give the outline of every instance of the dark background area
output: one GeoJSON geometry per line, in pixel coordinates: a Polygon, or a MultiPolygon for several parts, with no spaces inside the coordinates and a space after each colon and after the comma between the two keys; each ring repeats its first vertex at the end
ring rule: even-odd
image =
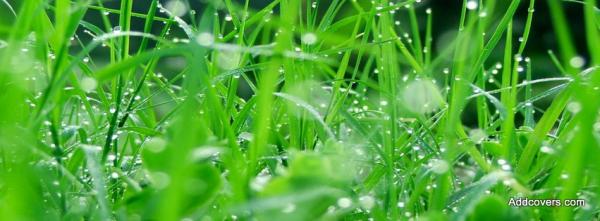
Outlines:
{"type": "MultiPolygon", "coordinates": [[[[553,50],[558,54],[557,44],[550,17],[547,2],[556,0],[536,0],[533,23],[526,49],[523,56],[530,57],[532,62],[533,79],[562,76],[555,67],[547,54],[548,50],[553,50]]],[[[440,42],[440,37],[449,32],[457,30],[461,11],[462,1],[456,0],[424,0],[420,3],[416,4],[418,17],[423,38],[426,17],[425,10],[430,7],[433,12],[433,57],[435,58],[440,48],[447,47],[440,42]]],[[[573,2],[562,2],[563,7],[570,26],[571,36],[575,41],[577,52],[587,61],[587,50],[586,46],[582,4],[573,2]]],[[[517,38],[521,36],[527,15],[527,8],[530,1],[522,1],[514,20],[513,43],[517,42],[517,38]]],[[[5,39],[11,26],[14,21],[14,17],[5,5],[0,4],[0,38],[5,39]]],[[[488,12],[488,16],[494,16],[494,21],[499,21],[510,1],[499,0],[494,13],[488,12]]],[[[102,27],[100,12],[90,8],[84,20],[102,27]]],[[[496,48],[498,53],[492,53],[486,65],[490,66],[503,59],[502,49],[504,40],[502,40],[496,48]]],[[[190,8],[196,10],[198,19],[208,4],[203,0],[189,0],[190,8]]],[[[473,104],[472,103],[464,113],[463,120],[468,125],[474,125],[476,118],[473,104]]],[[[145,14],[150,4],[148,0],[134,0],[134,12],[145,14]]],[[[402,22],[403,29],[408,30],[408,16],[405,10],[400,10],[396,15],[402,22]]],[[[251,0],[251,7],[258,10],[272,2],[264,0],[251,0]]],[[[176,65],[182,65],[175,60],[165,62],[165,67],[158,67],[168,73],[168,69],[177,69],[176,65]]],[[[551,103],[552,96],[535,103],[535,106],[543,110],[551,103]]],[[[144,19],[134,18],[131,23],[134,30],[142,30],[144,19]]],[[[92,56],[92,60],[100,61],[106,59],[106,51],[98,50],[92,56]]],[[[120,1],[116,0],[103,1],[105,7],[116,9],[120,8],[120,1]]],[[[534,85],[534,93],[546,90],[556,83],[534,85]]],[[[354,13],[354,10],[350,8],[350,4],[346,4],[347,8],[338,13],[338,18],[354,13]]],[[[113,13],[109,17],[113,26],[118,25],[118,15],[113,13]]],[[[172,28],[172,35],[181,37],[185,36],[179,28],[172,28]]],[[[7,0],[18,12],[20,0],[7,0]]],[[[159,33],[163,25],[158,21],[154,27],[154,33],[159,33]]],[[[79,30],[78,34],[84,41],[92,38],[79,30]]],[[[136,49],[138,38],[133,38],[132,43],[132,50],[136,49]]],[[[370,5],[370,0],[357,0],[362,4],[366,6],[370,5]]],[[[327,8],[327,5],[321,5],[319,8],[322,15],[327,8]]],[[[244,0],[233,0],[243,6],[244,0]]],[[[320,1],[321,4],[327,4],[328,1],[320,1]]],[[[222,17],[227,13],[223,12],[219,14],[222,17]]],[[[541,116],[539,110],[535,117],[541,116]]],[[[560,61],[564,64],[568,64],[568,61],[560,61]]],[[[495,28],[496,24],[493,24],[491,28],[495,28]]],[[[167,1],[160,0],[163,4],[167,1]]],[[[167,16],[160,13],[159,16],[167,16]]],[[[72,50],[78,50],[76,46],[72,50]]]]}
{"type": "MultiPolygon", "coordinates": [[[[557,51],[557,46],[546,1],[542,0],[537,0],[532,27],[525,55],[531,57],[536,75],[540,75],[540,71],[547,73],[540,76],[542,77],[557,71],[549,63],[546,52],[550,49],[557,51]]],[[[434,46],[437,37],[442,35],[448,31],[456,30],[459,22],[462,0],[424,0],[416,5],[419,16],[421,27],[425,28],[425,10],[431,7],[434,17],[433,28],[434,46]]],[[[577,49],[581,56],[587,58],[583,17],[582,4],[573,2],[563,2],[563,7],[571,29],[571,35],[575,41],[577,49]]],[[[522,1],[514,21],[514,37],[520,36],[527,16],[528,1],[522,1]]],[[[14,21],[14,17],[4,4],[0,4],[0,36],[6,37],[8,29],[14,21]]],[[[146,0],[135,0],[134,5],[134,11],[138,13],[146,13],[150,2],[146,0]]],[[[85,21],[101,25],[98,11],[90,9],[85,17],[85,21]]],[[[189,0],[191,8],[197,11],[199,17],[206,5],[203,0],[189,0]]],[[[499,1],[495,15],[498,21],[510,1],[499,1]]],[[[251,7],[258,10],[272,2],[267,0],[251,0],[251,7]]],[[[109,8],[118,9],[121,1],[115,0],[105,0],[103,5],[109,8]]],[[[132,22],[133,29],[143,29],[143,19],[134,18],[132,22]]],[[[17,12],[20,5],[21,0],[7,0],[17,12]]],[[[117,14],[111,14],[110,18],[113,25],[119,24],[117,14]]],[[[494,52],[489,60],[500,60],[502,55],[494,52]]],[[[407,16],[402,13],[396,13],[402,20],[407,21],[407,16]]],[[[327,6],[323,5],[319,8],[323,14],[327,6]]],[[[343,10],[338,16],[343,16],[345,12],[352,13],[347,10],[343,10]]],[[[244,0],[233,0],[239,4],[243,4],[244,0]]],[[[155,25],[155,31],[161,30],[159,25],[155,25]]],[[[406,21],[402,25],[408,25],[406,21]]],[[[166,1],[161,0],[164,4],[166,1]]]]}

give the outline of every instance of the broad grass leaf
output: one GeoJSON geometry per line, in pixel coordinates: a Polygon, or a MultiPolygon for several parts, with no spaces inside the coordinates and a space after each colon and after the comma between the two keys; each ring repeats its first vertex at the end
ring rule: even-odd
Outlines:
{"type": "Polygon", "coordinates": [[[195,164],[191,165],[185,170],[183,183],[181,192],[183,192],[181,211],[182,215],[190,213],[210,200],[218,191],[221,187],[221,183],[220,172],[213,166],[207,163],[203,163],[201,164],[195,164]]]}
{"type": "Polygon", "coordinates": [[[167,171],[170,165],[169,162],[171,151],[167,150],[167,141],[160,137],[155,137],[150,139],[141,147],[143,148],[142,152],[142,156],[143,164],[146,168],[152,171],[167,171]]]}
{"type": "Polygon", "coordinates": [[[474,210],[469,216],[467,220],[472,221],[482,220],[495,221],[518,220],[523,220],[525,217],[521,217],[519,213],[512,208],[507,205],[507,200],[497,195],[493,194],[484,197],[479,201],[474,210]]]}
{"type": "Polygon", "coordinates": [[[465,220],[472,211],[473,211],[480,199],[484,197],[486,193],[485,192],[497,184],[501,180],[508,175],[507,172],[501,171],[497,171],[489,174],[483,177],[479,180],[467,186],[451,195],[448,201],[449,202],[448,207],[452,208],[456,207],[457,211],[451,218],[451,220],[456,221],[460,221],[465,220]]]}
{"type": "Polygon", "coordinates": [[[503,152],[503,147],[500,143],[492,141],[485,141],[481,143],[483,150],[484,150],[490,153],[494,156],[500,156],[503,152]]]}

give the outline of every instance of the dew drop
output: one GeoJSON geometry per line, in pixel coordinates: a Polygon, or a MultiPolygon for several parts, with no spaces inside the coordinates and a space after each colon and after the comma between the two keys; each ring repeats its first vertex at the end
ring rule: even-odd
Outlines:
{"type": "Polygon", "coordinates": [[[583,67],[585,63],[585,59],[583,57],[579,56],[575,56],[569,60],[569,64],[573,67],[575,68],[579,68],[583,67]]]}
{"type": "Polygon", "coordinates": [[[596,122],[593,126],[593,127],[596,132],[600,132],[600,122],[596,122]]]}
{"type": "Polygon", "coordinates": [[[404,208],[405,207],[405,203],[403,202],[398,202],[397,205],[399,208],[404,208]]]}
{"type": "Polygon", "coordinates": [[[217,64],[221,69],[226,70],[231,70],[235,69],[239,67],[239,63],[241,59],[241,55],[239,52],[231,51],[222,51],[222,52],[218,54],[217,59],[218,60],[217,64]]]}
{"type": "Polygon", "coordinates": [[[479,144],[487,137],[486,132],[481,129],[474,129],[469,131],[469,137],[474,143],[479,144]]]}
{"type": "Polygon", "coordinates": [[[570,102],[567,106],[567,110],[573,113],[577,113],[581,111],[581,107],[582,108],[580,103],[578,102],[570,102]]]}
{"type": "Polygon", "coordinates": [[[214,42],[214,35],[210,33],[206,32],[201,32],[196,38],[196,42],[200,45],[206,47],[211,46],[214,42]]]}
{"type": "Polygon", "coordinates": [[[80,82],[80,88],[87,93],[91,92],[95,90],[97,86],[97,82],[94,78],[88,77],[84,77],[80,82]]]}
{"type": "Polygon", "coordinates": [[[159,137],[154,137],[152,138],[151,138],[145,143],[144,148],[149,151],[156,153],[162,152],[166,147],[167,143],[165,140],[159,137]]]}
{"type": "Polygon", "coordinates": [[[407,85],[404,89],[402,96],[405,103],[407,109],[411,111],[416,113],[425,114],[430,113],[438,109],[444,101],[437,87],[434,83],[429,80],[415,80],[407,85]]]}
{"type": "Polygon", "coordinates": [[[442,174],[448,171],[449,169],[449,164],[444,160],[435,159],[430,161],[431,169],[431,171],[437,174],[442,174]]]}
{"type": "Polygon", "coordinates": [[[287,204],[283,209],[282,212],[285,213],[291,213],[295,211],[296,207],[296,205],[292,203],[287,204]]]}
{"type": "Polygon", "coordinates": [[[342,208],[347,208],[351,206],[352,204],[352,200],[350,198],[344,197],[339,199],[338,198],[337,205],[342,208]]]}
{"type": "Polygon", "coordinates": [[[303,35],[302,34],[301,41],[302,43],[308,45],[312,45],[316,43],[317,41],[317,37],[314,33],[310,32],[303,35]]]}
{"type": "Polygon", "coordinates": [[[468,1],[466,5],[467,9],[470,10],[476,10],[478,7],[478,2],[473,0],[469,1],[468,1]]]}
{"type": "Polygon", "coordinates": [[[553,154],[555,152],[554,149],[546,145],[542,146],[540,150],[542,153],[553,154]]]}
{"type": "Polygon", "coordinates": [[[372,196],[368,196],[362,196],[359,198],[359,202],[361,206],[365,209],[369,210],[373,208],[375,204],[375,200],[372,196]]]}
{"type": "Polygon", "coordinates": [[[186,4],[183,1],[179,0],[172,0],[166,3],[166,9],[170,12],[171,12],[173,16],[179,17],[184,15],[187,12],[188,8],[186,4]]]}

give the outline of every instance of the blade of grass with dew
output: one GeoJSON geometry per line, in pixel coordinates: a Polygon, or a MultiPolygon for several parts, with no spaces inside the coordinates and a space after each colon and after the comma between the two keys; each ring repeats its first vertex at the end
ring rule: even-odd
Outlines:
{"type": "MultiPolygon", "coordinates": [[[[248,157],[249,164],[247,171],[247,177],[249,178],[254,176],[258,171],[258,159],[266,150],[266,145],[268,144],[269,136],[268,128],[271,122],[270,110],[273,102],[273,95],[280,70],[280,66],[283,63],[282,58],[273,58],[270,62],[268,69],[264,72],[259,81],[259,89],[257,97],[256,114],[254,117],[254,126],[253,130],[254,138],[250,146],[248,157]]],[[[296,14],[299,6],[299,2],[295,0],[291,0],[288,2],[281,2],[280,6],[283,14],[288,14],[283,18],[282,22],[285,23],[284,27],[276,38],[277,45],[276,46],[275,51],[282,52],[291,48],[290,41],[292,38],[292,32],[291,28],[296,22],[296,14]]]]}
{"type": "MultiPolygon", "coordinates": [[[[597,149],[592,147],[598,147],[598,141],[593,138],[594,125],[598,118],[599,103],[588,98],[598,96],[598,91],[588,86],[579,85],[579,92],[575,95],[577,102],[581,103],[582,108],[581,112],[574,114],[573,122],[577,123],[578,130],[581,130],[565,148],[565,150],[568,154],[565,160],[565,172],[570,178],[563,181],[560,196],[561,199],[567,199],[574,198],[581,187],[585,178],[585,166],[590,158],[586,157],[586,153],[591,152],[599,153],[597,149]]],[[[586,30],[586,37],[588,49],[591,59],[592,66],[600,65],[600,35],[595,24],[595,16],[594,7],[596,4],[596,0],[587,0],[583,10],[586,30]]],[[[558,216],[561,219],[573,219],[573,208],[563,207],[558,209],[558,216]]],[[[596,70],[592,73],[590,81],[591,86],[596,88],[600,86],[600,71],[596,70]]]]}
{"type": "Polygon", "coordinates": [[[559,49],[560,47],[559,53],[562,61],[565,62],[563,65],[566,69],[566,73],[573,74],[578,73],[577,69],[572,66],[567,62],[578,54],[573,43],[574,42],[571,36],[572,31],[570,29],[566,20],[564,11],[562,7],[562,1],[557,1],[549,0],[547,1],[550,12],[550,15],[555,33],[557,38],[559,49]]]}
{"type": "MultiPolygon", "coordinates": [[[[390,120],[382,125],[382,129],[385,131],[381,139],[384,152],[385,153],[384,160],[386,168],[386,173],[384,181],[386,186],[386,190],[385,211],[391,215],[392,219],[397,219],[399,215],[396,206],[398,201],[397,196],[397,187],[393,185],[394,169],[394,164],[393,159],[396,154],[395,144],[395,139],[399,133],[396,121],[390,120]]],[[[397,89],[397,85],[399,81],[399,76],[400,70],[395,61],[398,56],[396,47],[393,44],[389,43],[380,45],[378,48],[380,55],[377,57],[386,59],[376,59],[376,67],[379,71],[378,78],[380,98],[384,100],[388,97],[394,99],[398,96],[397,89]]],[[[391,39],[396,36],[395,31],[387,27],[392,27],[393,19],[393,14],[386,13],[380,17],[377,29],[373,29],[373,35],[381,37],[385,39],[391,39]]],[[[398,117],[396,102],[392,102],[383,106],[384,110],[384,116],[394,119],[398,117]]],[[[422,64],[422,58],[420,52],[416,55],[422,64]]],[[[418,30],[415,22],[413,30],[418,30]]],[[[417,50],[421,50],[420,41],[417,50]]],[[[414,38],[419,38],[418,33],[414,38]]],[[[383,2],[384,6],[387,3],[383,2]]]]}

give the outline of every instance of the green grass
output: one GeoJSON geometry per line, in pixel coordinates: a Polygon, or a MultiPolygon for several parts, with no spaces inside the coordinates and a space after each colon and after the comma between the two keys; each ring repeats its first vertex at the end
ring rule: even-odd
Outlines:
{"type": "Polygon", "coordinates": [[[195,1],[71,0],[2,0],[0,8],[0,64],[0,220],[436,220],[598,220],[600,216],[600,147],[600,67],[600,11],[595,0],[576,1],[488,0],[455,2],[457,11],[440,13],[420,0],[391,1],[385,0],[281,0],[267,1],[231,0],[195,1]],[[578,207],[508,206],[509,199],[519,197],[534,199],[583,199],[587,205],[578,207]],[[527,49],[536,40],[536,20],[549,20],[552,29],[548,53],[527,49]],[[439,25],[450,13],[458,23],[449,28],[439,25]],[[582,16],[580,25],[571,22],[569,8],[582,16]],[[546,9],[549,19],[537,14],[546,9]]]}

